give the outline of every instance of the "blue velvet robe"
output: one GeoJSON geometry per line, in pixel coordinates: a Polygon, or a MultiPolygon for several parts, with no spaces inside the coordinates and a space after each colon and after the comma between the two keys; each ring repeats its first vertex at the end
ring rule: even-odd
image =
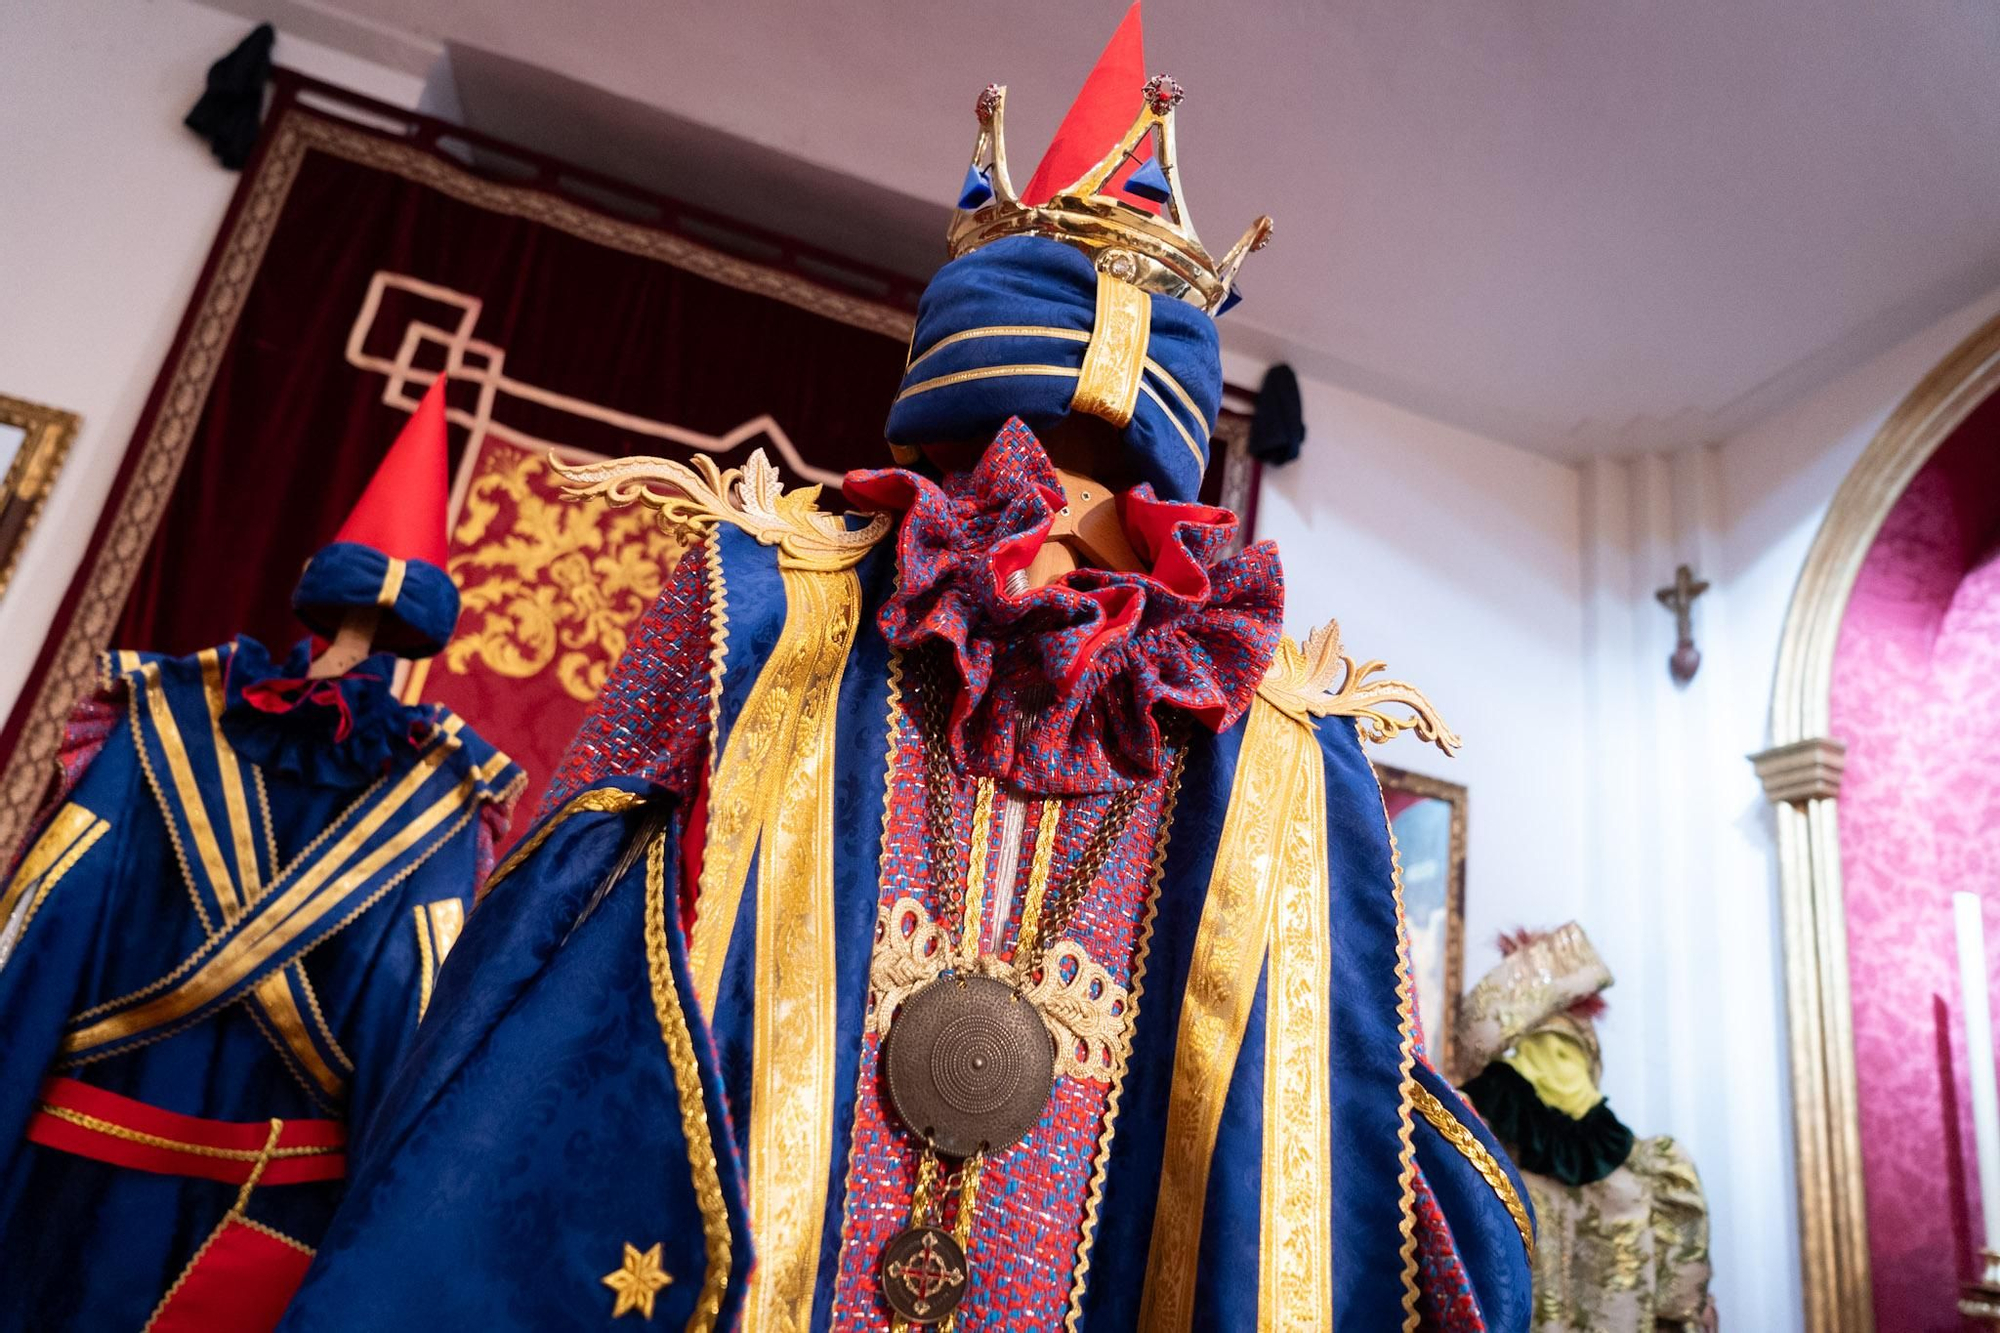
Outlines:
{"type": "MultiPolygon", "coordinates": [[[[702,1003],[679,902],[689,812],[672,792],[616,775],[545,815],[498,874],[439,981],[432,1014],[389,1092],[348,1197],[284,1323],[296,1330],[610,1328],[624,1303],[615,1296],[656,1245],[649,1321],[665,1328],[828,1327],[879,892],[892,655],[874,627],[893,557],[885,544],[862,553],[810,533],[730,518],[709,537],[719,644],[711,680],[716,768],[703,843],[703,910],[719,860],[744,884],[712,1013],[702,1003]],[[817,1252],[774,1255],[752,1224],[754,1087],[830,1079],[831,1152],[791,1164],[771,1179],[806,1191],[822,1212],[817,1252]],[[786,814],[740,826],[722,817],[734,754],[776,709],[798,726],[761,751],[782,767],[780,794],[825,783],[786,814]],[[798,969],[760,950],[815,948],[833,977],[825,1005],[805,1016],[824,1038],[758,1026],[763,996],[799,981],[798,969]],[[751,1079],[761,1030],[806,1056],[797,1070],[751,1079]],[[809,1283],[787,1307],[756,1316],[754,1282],[809,1283]],[[813,676],[785,676],[798,651],[821,654],[813,676]],[[815,699],[805,681],[837,680],[837,694],[815,699]]],[[[1393,846],[1357,716],[1311,672],[1295,644],[1249,715],[1219,736],[1195,730],[1182,775],[1121,1096],[1116,1103],[1086,1275],[1066,1312],[1098,1330],[1153,1326],[1241,1329],[1268,1319],[1348,1330],[1415,1328],[1425,1254],[1446,1256],[1467,1281],[1476,1314],[1459,1304],[1445,1327],[1525,1330],[1531,1312],[1525,1195],[1497,1144],[1416,1050],[1393,846]],[[1218,990],[1213,936],[1230,893],[1274,923],[1224,1007],[1235,1008],[1232,1053],[1205,1084],[1184,1010],[1218,990]],[[1243,860],[1244,828],[1278,837],[1314,901],[1243,860]],[[1317,1106],[1266,1084],[1282,1032],[1286,1049],[1318,1053],[1304,1080],[1317,1106]],[[1305,1273],[1294,1282],[1286,1221],[1302,1216],[1305,1273]],[[1415,1195],[1420,1174],[1443,1214],[1420,1220],[1415,1195]],[[1301,1171],[1264,1160],[1267,1141],[1287,1146],[1301,1171]],[[1297,1179],[1323,1182],[1316,1198],[1286,1194],[1297,1179]],[[1273,998],[1274,962],[1296,982],[1273,998]]]]}
{"type": "MultiPolygon", "coordinates": [[[[243,640],[187,659],[120,653],[106,659],[105,702],[118,705],[119,721],[39,830],[0,899],[0,1144],[0,1330],[138,1330],[237,1197],[237,1184],[130,1169],[23,1141],[44,1077],[59,1073],[171,1112],[231,1122],[347,1118],[351,1148],[367,1141],[388,1073],[412,1038],[449,930],[471,903],[481,856],[481,809],[511,799],[523,780],[517,768],[441,709],[420,710],[437,729],[419,746],[409,740],[410,711],[386,697],[388,660],[370,662],[377,685],[348,690],[379,735],[380,780],[312,762],[311,746],[287,748],[314,780],[249,764],[220,723],[231,664],[241,651],[263,663],[262,647],[243,640]],[[338,833],[383,814],[381,827],[354,844],[359,857],[408,839],[372,872],[363,865],[304,902],[291,919],[306,927],[260,971],[240,978],[217,999],[156,1023],[121,999],[176,971],[276,897],[339,836],[309,848],[330,826],[338,833]],[[288,999],[248,994],[256,980],[273,975],[288,999]],[[77,1020],[102,1005],[110,1027],[77,1020]]],[[[249,1198],[247,1216],[308,1247],[316,1242],[343,1191],[339,1181],[260,1186],[249,1198]]]]}

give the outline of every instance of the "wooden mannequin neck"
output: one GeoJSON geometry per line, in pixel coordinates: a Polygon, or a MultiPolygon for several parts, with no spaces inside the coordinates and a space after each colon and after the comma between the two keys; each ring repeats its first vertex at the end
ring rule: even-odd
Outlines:
{"type": "Polygon", "coordinates": [[[346,675],[369,656],[381,613],[375,606],[348,610],[330,644],[311,663],[307,672],[307,679],[328,679],[346,675]]]}

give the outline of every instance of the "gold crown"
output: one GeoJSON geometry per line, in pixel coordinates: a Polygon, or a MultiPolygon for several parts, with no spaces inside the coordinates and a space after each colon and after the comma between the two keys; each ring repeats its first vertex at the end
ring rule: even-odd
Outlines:
{"type": "Polygon", "coordinates": [[[1074,246],[1090,255],[1100,271],[1150,292],[1184,299],[1214,315],[1225,301],[1244,257],[1269,243],[1272,218],[1260,216],[1218,263],[1204,248],[1194,230],[1181,189],[1175,156],[1173,114],[1184,93],[1169,76],[1156,75],[1144,85],[1138,117],[1122,139],[1076,182],[1056,192],[1045,205],[1026,205],[1018,196],[1008,176],[1003,121],[1006,88],[989,84],[977,101],[980,129],[972,155],[972,171],[990,192],[990,199],[962,199],[948,231],[949,256],[955,259],[995,240],[1018,234],[1042,235],[1074,246]],[[1162,212],[1157,215],[1104,193],[1105,186],[1150,134],[1162,212]]]}

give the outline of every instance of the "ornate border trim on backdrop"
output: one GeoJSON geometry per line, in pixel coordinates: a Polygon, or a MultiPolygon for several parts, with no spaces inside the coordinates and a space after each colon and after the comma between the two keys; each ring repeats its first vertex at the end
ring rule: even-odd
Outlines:
{"type": "Polygon", "coordinates": [[[1838,489],[1803,564],[1781,634],[1772,702],[1771,747],[1751,757],[1776,819],[1806,1328],[1825,1333],[1874,1333],[1872,1286],[1857,1113],[1857,1090],[1845,920],[1836,807],[1846,747],[1829,735],[1832,669],[1841,624],[1861,565],[1890,511],[1921,467],[1979,404],[2000,387],[2000,317],[1977,330],[1928,373],[1891,413],[1838,489]]]}
{"type": "Polygon", "coordinates": [[[106,646],[173,491],[220,364],[306,152],[314,150],[375,167],[493,211],[537,221],[605,246],[653,258],[732,287],[777,299],[849,324],[907,341],[914,322],[909,311],[844,293],[794,273],[726,253],[656,225],[621,220],[554,193],[542,185],[492,181],[440,154],[436,139],[463,132],[407,113],[392,113],[423,132],[400,139],[301,105],[300,92],[315,92],[322,101],[377,107],[337,89],[282,72],[266,132],[234,198],[94,532],[21,699],[0,736],[7,758],[0,776],[0,848],[16,844],[24,834],[47,786],[68,713],[95,685],[95,657],[106,646]]]}

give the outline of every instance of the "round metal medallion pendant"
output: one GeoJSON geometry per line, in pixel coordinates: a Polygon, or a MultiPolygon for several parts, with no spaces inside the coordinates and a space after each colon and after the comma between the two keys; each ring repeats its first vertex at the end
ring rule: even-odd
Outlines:
{"type": "Polygon", "coordinates": [[[938,978],[903,1002],[887,1035],[885,1055],[889,1096],[904,1124],[947,1157],[966,1158],[982,1150],[995,1153],[1016,1144],[1037,1125],[1055,1084],[1055,1049],[1037,1007],[1004,983],[987,977],[955,975],[938,978]]]}
{"type": "Polygon", "coordinates": [[[911,1323],[932,1324],[946,1320],[963,1300],[968,1284],[968,1267],[963,1250],[950,1232],[938,1228],[923,1226],[908,1228],[892,1239],[884,1251],[880,1266],[880,1280],[885,1299],[895,1313],[911,1323]]]}

